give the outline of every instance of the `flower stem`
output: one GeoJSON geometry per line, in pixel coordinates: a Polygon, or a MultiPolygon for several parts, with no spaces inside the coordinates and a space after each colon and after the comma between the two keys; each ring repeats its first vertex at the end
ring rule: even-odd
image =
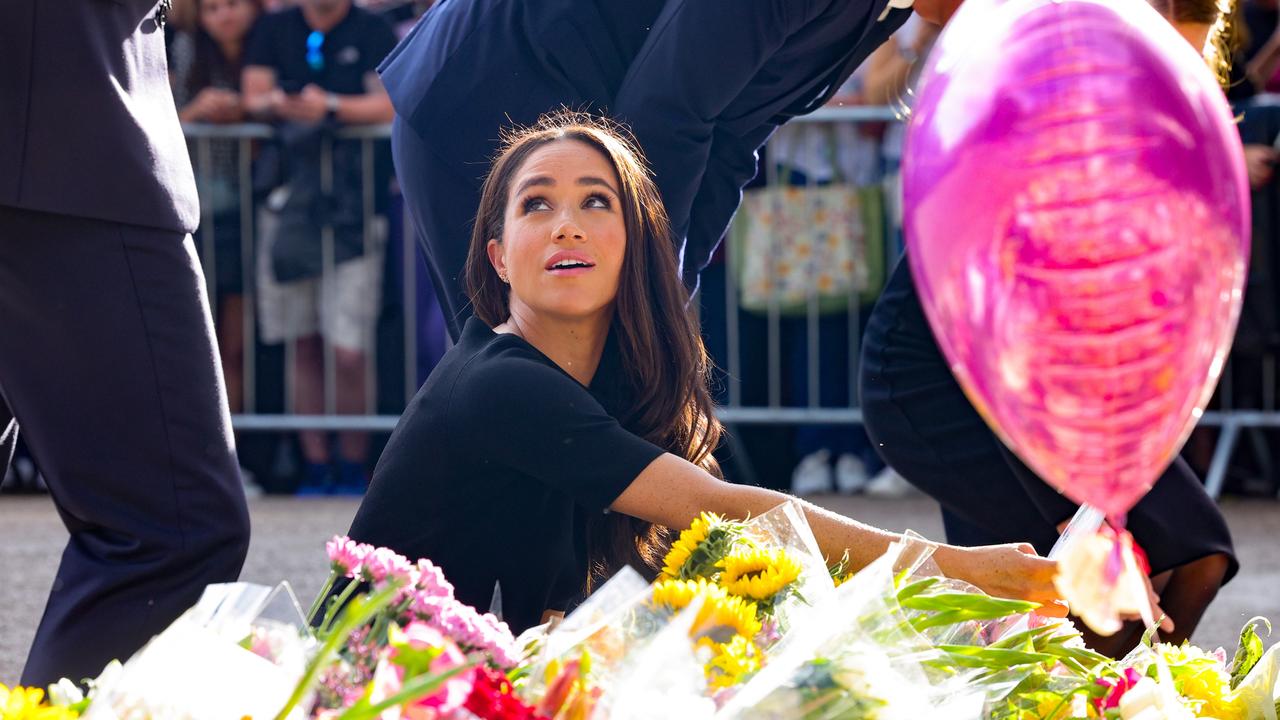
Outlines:
{"type": "Polygon", "coordinates": [[[393,585],[370,596],[364,596],[353,599],[338,619],[336,627],[326,634],[324,642],[320,649],[311,660],[289,699],[281,710],[276,716],[275,720],[285,720],[311,688],[321,669],[329,663],[341,645],[345,643],[352,633],[384,609],[394,598],[398,588],[393,585]]]}
{"type": "Polygon", "coordinates": [[[329,594],[338,576],[337,570],[332,570],[325,583],[313,602],[305,617],[307,623],[309,624],[313,622],[323,603],[323,601],[329,594]]]}
{"type": "Polygon", "coordinates": [[[323,621],[319,629],[322,636],[327,634],[332,631],[332,625],[338,613],[352,597],[361,584],[358,580],[352,579],[347,585],[342,592],[330,605],[326,613],[323,621]]]}

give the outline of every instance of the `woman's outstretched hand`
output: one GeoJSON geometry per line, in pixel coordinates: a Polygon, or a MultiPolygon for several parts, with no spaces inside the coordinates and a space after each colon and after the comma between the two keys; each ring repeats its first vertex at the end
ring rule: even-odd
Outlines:
{"type": "Polygon", "coordinates": [[[940,547],[935,557],[944,574],[970,583],[991,596],[1031,601],[1042,604],[1037,613],[1048,616],[1063,617],[1067,615],[1067,608],[1054,584],[1057,562],[1039,556],[1029,544],[1020,543],[968,548],[949,546],[940,547]]]}

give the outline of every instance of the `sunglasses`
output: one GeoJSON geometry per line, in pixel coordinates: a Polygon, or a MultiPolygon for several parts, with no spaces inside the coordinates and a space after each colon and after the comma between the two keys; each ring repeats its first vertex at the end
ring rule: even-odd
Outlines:
{"type": "Polygon", "coordinates": [[[323,70],[324,66],[324,57],[322,51],[323,45],[325,38],[325,34],[319,31],[314,31],[307,37],[306,44],[306,60],[312,71],[319,72],[323,70]]]}

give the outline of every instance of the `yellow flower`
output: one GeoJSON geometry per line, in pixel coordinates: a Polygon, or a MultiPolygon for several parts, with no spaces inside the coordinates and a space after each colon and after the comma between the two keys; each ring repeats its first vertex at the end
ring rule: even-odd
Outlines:
{"type": "Polygon", "coordinates": [[[717,564],[723,569],[720,583],[730,594],[753,599],[760,602],[767,602],[792,585],[800,575],[801,567],[791,556],[781,549],[768,550],[752,548],[736,550],[717,564]]]}
{"type": "Polygon", "coordinates": [[[689,579],[714,574],[717,561],[727,554],[743,529],[742,523],[728,521],[712,513],[704,512],[694,520],[689,528],[681,532],[664,559],[663,579],[689,579]]]}
{"type": "Polygon", "coordinates": [[[704,667],[708,683],[711,688],[717,690],[739,684],[744,678],[760,669],[760,652],[753,641],[736,634],[728,643],[718,643],[709,638],[701,638],[696,646],[710,651],[711,657],[706,663],[704,667]]]}
{"type": "Polygon", "coordinates": [[[1218,659],[1198,648],[1186,644],[1179,646],[1160,644],[1155,646],[1169,666],[1179,694],[1188,700],[1198,717],[1213,718],[1217,720],[1230,720],[1243,719],[1244,711],[1230,687],[1230,675],[1218,659]]]}
{"type": "Polygon", "coordinates": [[[78,717],[77,713],[66,707],[52,707],[44,704],[44,690],[17,686],[11,689],[0,683],[0,720],[72,720],[78,717]]]}
{"type": "Polygon", "coordinates": [[[681,532],[679,537],[672,545],[664,561],[663,576],[669,578],[679,577],[680,571],[695,551],[707,537],[710,526],[717,517],[704,512],[701,516],[695,519],[689,528],[681,532]]]}
{"type": "Polygon", "coordinates": [[[757,616],[756,603],[744,601],[741,597],[731,596],[721,587],[701,578],[696,580],[659,580],[653,587],[653,605],[677,611],[689,606],[695,598],[701,598],[703,603],[692,628],[693,635],[701,635],[723,627],[747,638],[754,637],[761,629],[761,623],[757,616]]]}

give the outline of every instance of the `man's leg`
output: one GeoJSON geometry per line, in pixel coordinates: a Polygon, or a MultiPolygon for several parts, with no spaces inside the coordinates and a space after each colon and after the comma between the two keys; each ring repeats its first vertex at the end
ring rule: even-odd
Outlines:
{"type": "Polygon", "coordinates": [[[2,389],[0,387],[0,482],[6,475],[16,448],[18,433],[18,425],[3,398],[2,389]]]}
{"type": "Polygon", "coordinates": [[[0,207],[0,386],[45,479],[70,536],[23,674],[22,683],[39,686],[65,676],[75,679],[96,675],[110,659],[126,658],[196,601],[206,584],[236,580],[247,550],[249,526],[204,285],[190,240],[179,233],[0,207]]]}

